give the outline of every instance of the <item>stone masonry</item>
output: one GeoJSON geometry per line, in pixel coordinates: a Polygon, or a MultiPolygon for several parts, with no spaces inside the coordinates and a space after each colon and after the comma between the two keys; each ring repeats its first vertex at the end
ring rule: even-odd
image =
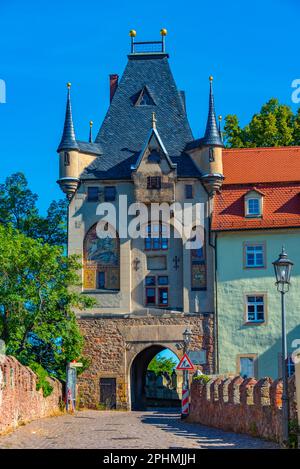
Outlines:
{"type": "Polygon", "coordinates": [[[187,326],[191,328],[193,335],[191,350],[201,348],[206,350],[206,363],[202,367],[206,373],[213,372],[213,320],[212,315],[188,315],[181,313],[168,313],[162,314],[160,310],[159,316],[150,316],[129,315],[125,317],[116,316],[111,318],[105,317],[78,319],[79,325],[85,338],[85,353],[91,360],[90,367],[78,378],[78,389],[81,405],[90,408],[96,408],[100,400],[100,389],[99,382],[100,378],[116,378],[116,394],[117,408],[130,410],[130,373],[132,362],[137,355],[144,350],[155,345],[171,349],[180,359],[183,352],[178,346],[182,343],[182,332],[187,326]]]}

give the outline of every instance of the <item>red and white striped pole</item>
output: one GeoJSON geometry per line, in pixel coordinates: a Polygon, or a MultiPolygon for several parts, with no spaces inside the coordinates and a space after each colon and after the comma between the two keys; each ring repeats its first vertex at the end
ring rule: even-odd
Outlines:
{"type": "Polygon", "coordinates": [[[187,417],[189,414],[189,389],[187,388],[183,388],[182,391],[182,412],[181,410],[182,418],[183,418],[187,417]]]}

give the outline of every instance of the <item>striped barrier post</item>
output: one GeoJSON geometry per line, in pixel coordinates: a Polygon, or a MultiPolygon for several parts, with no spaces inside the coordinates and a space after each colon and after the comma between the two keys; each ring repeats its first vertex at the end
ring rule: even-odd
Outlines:
{"type": "Polygon", "coordinates": [[[187,417],[189,414],[189,389],[185,388],[183,388],[182,393],[182,418],[187,417]]]}

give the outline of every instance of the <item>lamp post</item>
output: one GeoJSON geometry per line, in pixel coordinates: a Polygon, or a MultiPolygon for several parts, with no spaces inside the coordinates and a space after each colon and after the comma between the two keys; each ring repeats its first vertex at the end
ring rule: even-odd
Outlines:
{"type": "MultiPolygon", "coordinates": [[[[191,330],[187,327],[183,333],[183,345],[184,343],[183,350],[184,354],[188,354],[189,347],[191,340],[192,334],[191,330]]],[[[189,383],[188,370],[183,370],[183,393],[186,392],[188,397],[189,395],[189,383]]],[[[187,414],[182,413],[180,418],[186,418],[187,414]]]]}
{"type": "Polygon", "coordinates": [[[289,413],[288,390],[287,360],[287,349],[286,326],[285,299],[285,293],[289,291],[291,273],[293,262],[288,259],[285,249],[282,246],[282,251],[279,255],[279,258],[275,261],[273,263],[275,273],[277,290],[281,293],[281,311],[282,333],[282,375],[283,383],[282,406],[283,422],[282,420],[283,434],[283,443],[285,446],[288,442],[289,436],[289,413]]]}

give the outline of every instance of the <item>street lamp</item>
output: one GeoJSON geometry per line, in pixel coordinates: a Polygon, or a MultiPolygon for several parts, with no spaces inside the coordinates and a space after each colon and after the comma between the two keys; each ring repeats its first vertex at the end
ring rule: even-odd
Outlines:
{"type": "Polygon", "coordinates": [[[191,341],[192,335],[192,334],[191,330],[187,327],[183,333],[184,345],[184,353],[186,353],[188,352],[188,348],[191,341]]]}
{"type": "Polygon", "coordinates": [[[289,414],[288,391],[287,361],[287,349],[286,326],[285,301],[285,293],[289,291],[291,273],[293,262],[288,259],[285,249],[282,246],[282,251],[277,260],[273,262],[274,269],[275,273],[277,290],[281,293],[281,308],[282,330],[282,372],[283,386],[282,403],[283,423],[282,421],[283,429],[283,443],[287,444],[289,437],[289,414]]]}

